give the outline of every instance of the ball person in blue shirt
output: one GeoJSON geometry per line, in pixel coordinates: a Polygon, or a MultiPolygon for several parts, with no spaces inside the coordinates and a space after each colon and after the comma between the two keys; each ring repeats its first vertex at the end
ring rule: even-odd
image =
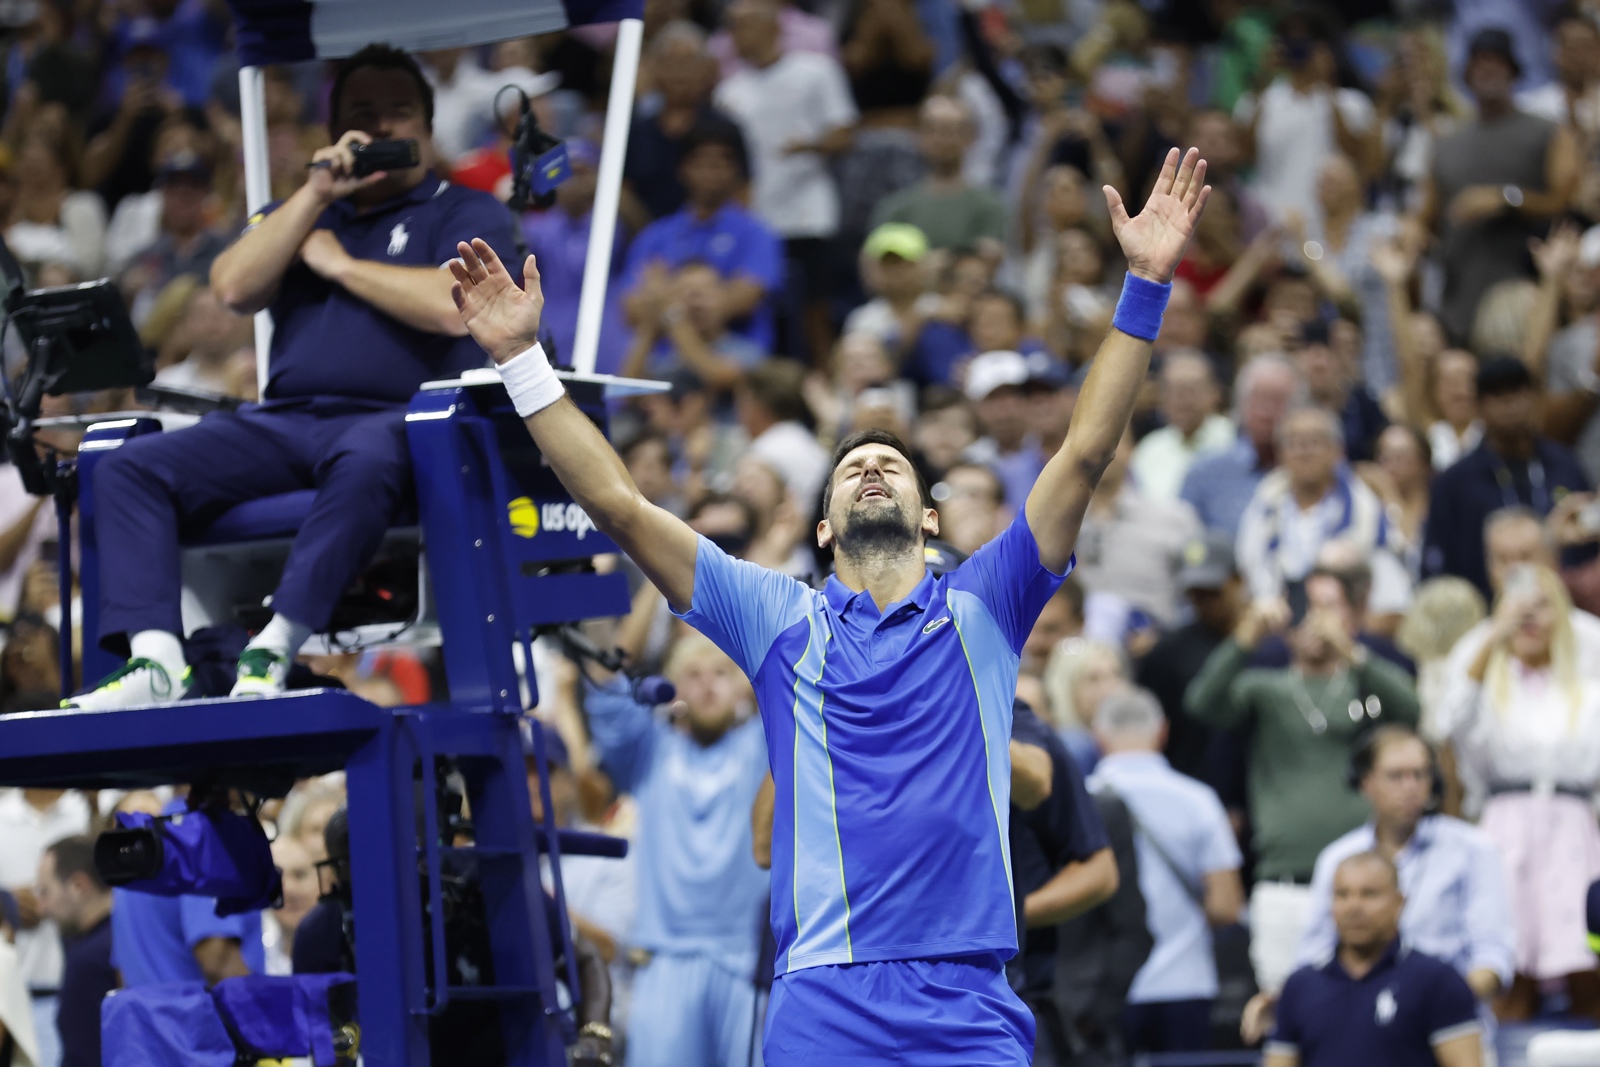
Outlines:
{"type": "Polygon", "coordinates": [[[729,555],[642,496],[611,446],[565,394],[536,341],[543,301],[532,256],[524,265],[524,289],[483,241],[459,245],[453,295],[471,334],[494,359],[514,404],[552,470],[596,524],[629,554],[680,615],[722,647],[747,674],[755,689],[776,786],[770,918],[778,953],[763,1048],[767,1066],[1028,1065],[1034,1039],[1031,1015],[1007,984],[1002,964],[1018,949],[1007,838],[1010,721],[1022,647],[1039,612],[1073,565],[1073,548],[1088,503],[1126,428],[1147,368],[1172,278],[1209,193],[1198,150],[1170,150],[1143,211],[1131,218],[1115,189],[1104,188],[1114,231],[1130,266],[1122,300],[1080,395],[1065,442],[1046,466],[1014,524],[946,578],[929,575],[922,545],[940,529],[937,512],[898,438],[878,431],[843,441],[826,484],[816,542],[835,553],[836,574],[821,591],[729,555]]]}

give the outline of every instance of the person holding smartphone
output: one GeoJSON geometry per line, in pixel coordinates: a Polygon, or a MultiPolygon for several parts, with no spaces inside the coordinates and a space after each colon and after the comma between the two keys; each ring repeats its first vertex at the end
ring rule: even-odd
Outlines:
{"type": "Polygon", "coordinates": [[[215,412],[191,428],[132,439],[102,460],[94,485],[103,568],[100,639],[105,647],[130,654],[127,665],[69,704],[93,709],[165,702],[182,698],[187,684],[179,596],[178,528],[208,521],[239,502],[296,490],[316,489],[316,502],[301,526],[272,602],[275,615],[241,655],[234,696],[280,693],[289,665],[309,635],[327,626],[336,600],[369,559],[413,488],[404,425],[405,406],[422,382],[456,374],[485,361],[455,311],[449,273],[440,269],[460,241],[476,234],[508,256],[514,244],[511,216],[493,196],[446,182],[430,169],[433,92],[413,58],[388,46],[371,45],[342,61],[331,88],[330,145],[317,151],[300,190],[252,217],[242,236],[217,258],[211,272],[211,288],[222,302],[241,314],[271,309],[275,327],[263,401],[232,412],[215,412]],[[416,164],[364,174],[356,165],[357,146],[410,141],[416,164]]]}

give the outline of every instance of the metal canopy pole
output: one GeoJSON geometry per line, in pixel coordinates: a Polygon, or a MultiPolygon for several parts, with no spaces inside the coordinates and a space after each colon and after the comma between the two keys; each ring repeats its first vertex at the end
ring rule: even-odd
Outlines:
{"type": "Polygon", "coordinates": [[[619,23],[590,233],[579,303],[572,367],[579,373],[595,372],[600,330],[606,298],[619,205],[624,161],[629,136],[642,42],[643,24],[641,19],[623,19],[619,23]]]}
{"type": "MultiPolygon", "coordinates": [[[[240,109],[247,210],[247,215],[253,215],[269,202],[271,193],[264,92],[264,70],[256,66],[242,66],[239,72],[240,109]]],[[[268,375],[269,350],[273,333],[273,323],[269,312],[263,310],[254,315],[254,329],[258,392],[264,396],[268,375]]]]}

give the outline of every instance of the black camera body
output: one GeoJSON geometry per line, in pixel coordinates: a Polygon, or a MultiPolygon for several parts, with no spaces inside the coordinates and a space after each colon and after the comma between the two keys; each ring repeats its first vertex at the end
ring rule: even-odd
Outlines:
{"type": "Polygon", "coordinates": [[[351,173],[356,177],[364,177],[377,172],[408,169],[420,163],[419,143],[412,139],[373,142],[369,144],[353,143],[349,145],[354,161],[351,173]]]}

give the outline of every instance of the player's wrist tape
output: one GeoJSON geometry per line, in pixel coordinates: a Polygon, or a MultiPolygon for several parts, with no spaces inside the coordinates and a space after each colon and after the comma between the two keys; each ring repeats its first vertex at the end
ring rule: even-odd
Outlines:
{"type": "Polygon", "coordinates": [[[1129,335],[1148,341],[1154,340],[1159,331],[1172,286],[1150,281],[1128,272],[1112,321],[1113,327],[1129,335]]]}
{"type": "Polygon", "coordinates": [[[541,345],[536,344],[497,366],[497,370],[519,416],[526,418],[558,401],[565,393],[564,387],[551,367],[541,345]]]}

